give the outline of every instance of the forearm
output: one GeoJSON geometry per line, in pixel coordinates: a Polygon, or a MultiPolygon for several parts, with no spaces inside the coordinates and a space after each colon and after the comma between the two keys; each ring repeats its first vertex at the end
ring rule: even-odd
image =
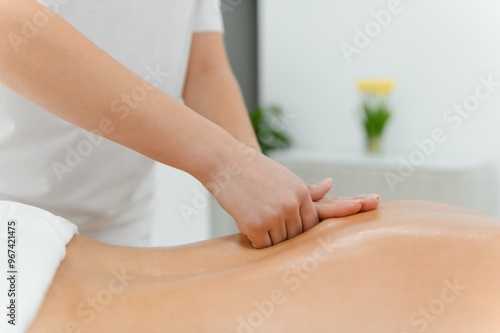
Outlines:
{"type": "Polygon", "coordinates": [[[238,84],[233,74],[229,68],[215,68],[187,79],[184,93],[185,104],[206,118],[222,127],[235,138],[239,141],[243,142],[252,147],[260,150],[255,134],[251,125],[242,94],[238,84]]]}
{"type": "MultiPolygon", "coordinates": [[[[0,40],[0,82],[24,97],[52,113],[80,127],[90,130],[98,130],[106,137],[161,162],[186,171],[200,179],[206,177],[207,169],[214,170],[218,168],[218,164],[226,159],[226,151],[236,149],[238,142],[219,127],[205,119],[154,87],[147,85],[143,79],[134,74],[93,44],[63,19],[56,15],[50,18],[47,25],[39,29],[38,34],[15,49],[7,37],[0,40]],[[122,102],[122,97],[131,94],[136,89],[146,93],[146,97],[128,103],[122,102]],[[192,163],[187,156],[196,156],[198,163],[192,163]]],[[[0,5],[0,36],[7,36],[13,33],[22,36],[22,18],[30,17],[46,8],[33,1],[24,0],[14,1],[1,0],[0,5]]]]}
{"type": "Polygon", "coordinates": [[[197,33],[193,37],[190,59],[184,88],[183,97],[186,104],[201,115],[222,127],[238,140],[260,151],[258,143],[250,121],[239,85],[232,71],[226,54],[222,35],[218,33],[197,33]]]}

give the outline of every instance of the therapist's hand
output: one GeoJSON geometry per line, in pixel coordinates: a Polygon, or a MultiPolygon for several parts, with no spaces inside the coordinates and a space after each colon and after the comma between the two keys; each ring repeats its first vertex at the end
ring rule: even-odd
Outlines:
{"type": "MultiPolygon", "coordinates": [[[[242,146],[237,154],[233,155],[215,174],[211,174],[208,179],[202,182],[222,206],[234,219],[240,231],[247,236],[256,248],[265,248],[282,242],[310,229],[319,223],[319,218],[308,187],[300,178],[284,167],[254,149],[247,146],[242,146]]],[[[316,188],[316,192],[328,192],[331,181],[326,183],[328,189],[316,188]]]]}
{"type": "Polygon", "coordinates": [[[232,216],[241,232],[246,235],[256,248],[265,248],[282,242],[310,229],[326,218],[344,216],[375,208],[378,203],[378,196],[375,200],[363,197],[347,198],[323,198],[331,188],[332,180],[327,178],[315,185],[307,185],[298,177],[286,168],[252,148],[243,144],[238,147],[236,154],[232,154],[217,170],[209,174],[201,183],[212,193],[222,207],[232,216]],[[366,198],[368,202],[364,204],[366,198]]]}

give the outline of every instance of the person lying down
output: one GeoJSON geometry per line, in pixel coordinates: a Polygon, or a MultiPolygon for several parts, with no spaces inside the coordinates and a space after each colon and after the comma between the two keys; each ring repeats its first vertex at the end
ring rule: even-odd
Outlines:
{"type": "MultiPolygon", "coordinates": [[[[289,332],[391,332],[402,333],[425,332],[500,332],[500,220],[484,214],[433,202],[382,202],[378,209],[346,217],[325,220],[314,228],[290,240],[264,250],[255,250],[244,235],[236,235],[189,245],[169,248],[141,249],[111,246],[78,236],[72,224],[47,212],[28,206],[3,202],[0,206],[1,217],[2,252],[6,253],[15,233],[17,250],[19,271],[11,275],[19,281],[13,285],[2,278],[2,298],[10,287],[19,289],[19,303],[27,300],[22,295],[31,295],[26,304],[16,304],[18,324],[24,321],[25,327],[15,326],[21,332],[35,333],[118,332],[212,332],[216,333],[289,332]],[[29,235],[28,228],[33,228],[37,234],[29,235]]],[[[5,274],[8,270],[4,256],[1,264],[5,274]]],[[[3,324],[10,318],[3,316],[3,324]]]]}

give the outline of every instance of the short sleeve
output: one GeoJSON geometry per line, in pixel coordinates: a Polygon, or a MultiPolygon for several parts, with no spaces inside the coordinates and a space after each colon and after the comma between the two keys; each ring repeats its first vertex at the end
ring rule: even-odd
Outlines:
{"type": "Polygon", "coordinates": [[[222,17],[220,0],[196,0],[196,8],[195,19],[194,32],[206,32],[210,31],[219,32],[224,32],[223,22],[222,17]]]}

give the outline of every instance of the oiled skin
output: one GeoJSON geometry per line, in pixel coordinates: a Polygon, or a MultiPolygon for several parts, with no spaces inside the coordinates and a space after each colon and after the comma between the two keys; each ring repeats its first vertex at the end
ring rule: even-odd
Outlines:
{"type": "Polygon", "coordinates": [[[293,239],[265,250],[255,250],[243,236],[237,235],[181,247],[143,250],[112,247],[76,236],[67,247],[67,255],[60,267],[38,315],[29,332],[118,332],[122,333],[133,332],[329,332],[500,332],[500,220],[483,214],[451,206],[422,202],[390,202],[381,204],[379,209],[347,217],[327,220],[311,230],[293,239]],[[117,291],[117,273],[125,273],[126,280],[117,291]],[[91,298],[103,300],[94,309],[88,303],[91,298]],[[110,281],[114,281],[113,293],[109,292],[110,281]]]}

